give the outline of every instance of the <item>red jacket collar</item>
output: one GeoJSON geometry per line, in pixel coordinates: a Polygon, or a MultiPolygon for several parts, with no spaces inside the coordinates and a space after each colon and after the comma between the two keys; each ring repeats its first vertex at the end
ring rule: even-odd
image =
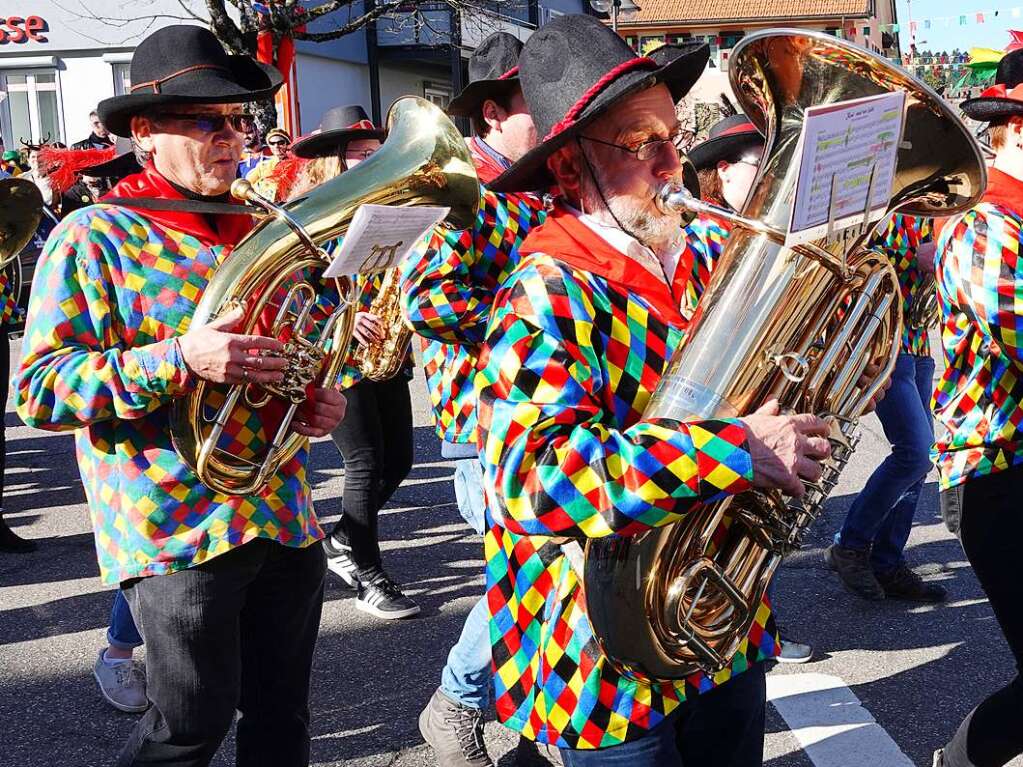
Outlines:
{"type": "MultiPolygon", "coordinates": [[[[165,228],[194,236],[206,247],[221,245],[235,246],[253,226],[253,219],[248,216],[222,215],[213,217],[201,214],[175,211],[162,211],[131,208],[130,204],[121,203],[122,207],[130,208],[139,215],[165,228]]],[[[177,200],[186,199],[149,163],[138,173],[127,176],[104,197],[137,198],[151,198],[177,200]]]]}
{"type": "Polygon", "coordinates": [[[988,186],[981,201],[1007,208],[1018,213],[1023,213],[1023,181],[995,168],[988,168],[988,186]]]}
{"type": "Polygon", "coordinates": [[[474,163],[479,181],[483,184],[488,184],[504,172],[505,168],[484,148],[480,144],[480,139],[474,136],[469,142],[468,146],[474,163]]]}
{"type": "Polygon", "coordinates": [[[647,268],[629,256],[614,248],[605,240],[580,221],[573,212],[558,203],[541,225],[531,230],[519,248],[522,255],[537,252],[546,254],[577,268],[597,275],[643,297],[661,316],[662,321],[682,328],[685,322],[680,313],[679,304],[665,283],[652,275],[647,268]]]}

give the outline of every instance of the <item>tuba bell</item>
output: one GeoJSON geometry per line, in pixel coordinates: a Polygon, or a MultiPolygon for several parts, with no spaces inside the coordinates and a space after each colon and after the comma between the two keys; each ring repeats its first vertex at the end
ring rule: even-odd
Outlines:
{"type": "Polygon", "coordinates": [[[43,200],[38,188],[35,184],[28,180],[15,177],[0,179],[0,268],[4,267],[15,259],[32,238],[37,230],[43,214],[43,200]]]}
{"type": "Polygon", "coordinates": [[[974,205],[986,184],[981,150],[967,128],[937,94],[904,71],[865,50],[825,34],[799,30],[776,30],[749,35],[734,49],[729,68],[732,87],[747,114],[766,137],[765,157],[741,215],[732,215],[694,199],[680,187],[665,188],[660,199],[666,209],[711,212],[730,218],[734,227],[691,324],[686,342],[670,362],[643,416],[681,421],[742,416],[776,398],[785,412],[813,412],[828,421],[833,452],[818,483],[806,483],[802,500],[756,490],[693,509],[682,521],[635,536],[611,536],[587,541],[582,575],[588,614],[601,650],[621,672],[645,679],[681,679],[699,670],[712,674],[726,668],[748,634],[768,585],[783,556],[798,548],[855,447],[857,420],[890,372],[896,359],[901,328],[901,303],[897,277],[886,256],[863,247],[871,231],[858,231],[834,243],[824,240],[790,249],[784,246],[799,169],[797,150],[806,108],[899,90],[907,92],[905,122],[888,209],[923,216],[946,216],[974,205]],[[867,386],[859,381],[869,364],[879,366],[882,376],[867,386]]]}
{"type": "Polygon", "coordinates": [[[467,228],[475,218],[480,193],[475,171],[463,138],[440,109],[422,98],[408,97],[397,100],[388,113],[388,138],[379,151],[357,166],[280,208],[259,196],[246,181],[236,181],[231,191],[269,213],[233,250],[213,276],[192,317],[192,326],[200,326],[240,305],[245,311],[238,332],[276,337],[286,345],[283,354],[289,363],[282,383],[262,387],[251,383],[219,384],[201,380],[190,394],[175,401],[170,414],[170,428],[175,450],[205,485],[219,492],[238,495],[257,493],[302,446],[306,439],[290,428],[311,386],[336,382],[348,352],[356,306],[351,279],[322,277],[331,259],[321,246],[344,235],[358,207],[368,203],[397,206],[442,205],[452,209],[445,222],[455,228],[467,228]]]}

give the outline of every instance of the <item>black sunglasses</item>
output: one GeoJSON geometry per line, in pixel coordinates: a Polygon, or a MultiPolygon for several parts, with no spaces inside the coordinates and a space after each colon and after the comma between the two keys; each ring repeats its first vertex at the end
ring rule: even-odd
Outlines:
{"type": "Polygon", "coordinates": [[[255,124],[253,116],[249,114],[183,113],[159,112],[156,117],[179,120],[192,123],[200,132],[209,133],[214,133],[222,131],[228,122],[234,131],[240,133],[245,133],[253,128],[255,124]]]}

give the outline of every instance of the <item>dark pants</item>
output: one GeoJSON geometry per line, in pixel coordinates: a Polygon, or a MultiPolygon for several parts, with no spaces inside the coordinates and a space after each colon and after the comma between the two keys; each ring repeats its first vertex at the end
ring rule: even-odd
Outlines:
{"type": "Polygon", "coordinates": [[[959,533],[967,557],[985,593],[1014,657],[1017,675],[1009,684],[983,701],[964,721],[946,750],[945,763],[948,767],[1001,767],[1023,752],[1023,680],[1019,674],[1023,669],[1023,582],[1017,567],[1023,553],[1023,503],[1019,500],[1023,489],[1023,466],[1011,469],[968,482],[942,494],[942,510],[949,528],[959,533]]]}
{"type": "Polygon", "coordinates": [[[766,697],[766,680],[764,664],[758,664],[718,687],[686,701],[663,722],[642,738],[620,745],[598,750],[560,750],[566,767],[695,767],[759,767],[763,761],[766,697]]]}
{"type": "Polygon", "coordinates": [[[4,418],[9,393],[11,373],[10,375],[10,366],[9,327],[7,322],[0,322],[0,403],[4,403],[0,410],[0,518],[2,518],[4,498],[6,453],[5,428],[4,418]]]}
{"type": "Polygon", "coordinates": [[[378,538],[378,514],[408,474],[412,466],[413,454],[412,415],[408,379],[402,372],[387,381],[377,382],[366,379],[343,391],[348,400],[345,418],[331,435],[344,460],[345,478],[342,499],[342,516],[331,533],[335,538],[350,545],[353,559],[361,572],[381,567],[381,559],[378,538]]]}
{"type": "Polygon", "coordinates": [[[296,767],[308,765],[310,751],[308,695],[312,657],[320,620],[326,560],[320,542],[299,550],[261,539],[249,543],[192,568],[169,575],[154,576],[125,582],[122,587],[147,647],[147,693],[152,705],[131,733],[117,764],[198,767],[211,761],[238,711],[237,767],[296,767]]]}
{"type": "Polygon", "coordinates": [[[932,358],[901,353],[898,358],[891,380],[891,385],[884,398],[877,406],[876,412],[892,448],[891,452],[875,470],[851,506],[841,529],[835,536],[835,543],[857,550],[870,550],[873,569],[877,572],[888,573],[905,564],[903,553],[910,534],[921,489],[932,465],[929,453],[933,438],[932,416],[929,407],[935,365],[932,358]]]}

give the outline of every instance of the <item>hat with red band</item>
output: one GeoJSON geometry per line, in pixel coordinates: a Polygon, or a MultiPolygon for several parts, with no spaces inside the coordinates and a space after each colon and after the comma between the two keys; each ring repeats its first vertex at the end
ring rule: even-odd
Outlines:
{"type": "Polygon", "coordinates": [[[1023,49],[1005,54],[999,63],[994,85],[983,91],[979,97],[965,101],[961,105],[962,110],[969,118],[982,122],[988,122],[1001,118],[1019,115],[1023,115],[1023,90],[1019,87],[1023,82],[1023,49]]]}
{"type": "Polygon", "coordinates": [[[469,82],[462,91],[453,98],[446,109],[449,114],[457,116],[470,116],[488,98],[502,98],[519,87],[518,76],[518,61],[523,45],[518,38],[507,32],[495,32],[482,41],[469,58],[468,65],[469,82]]]}
{"type": "Polygon", "coordinates": [[[130,93],[105,99],[98,104],[97,112],[104,125],[117,136],[131,137],[131,118],[151,110],[167,106],[185,104],[224,104],[257,101],[271,97],[283,83],[282,77],[275,67],[260,63],[248,56],[228,54],[218,40],[208,29],[195,25],[171,25],[158,30],[141,41],[135,50],[130,65],[130,93]]]}
{"type": "Polygon", "coordinates": [[[745,115],[737,114],[725,118],[714,125],[709,131],[708,139],[697,145],[689,152],[689,159],[698,170],[714,167],[721,161],[735,162],[748,150],[764,143],[763,136],[745,115]]]}
{"type": "Polygon", "coordinates": [[[382,142],[386,137],[386,130],[375,126],[362,106],[358,105],[333,107],[324,114],[316,131],[293,144],[290,150],[295,156],[308,159],[318,157],[338,155],[350,141],[364,139],[376,139],[382,142]]]}
{"type": "Polygon", "coordinates": [[[704,71],[709,57],[709,48],[703,44],[678,47],[671,55],[655,58],[638,57],[621,37],[593,16],[564,14],[535,31],[525,45],[519,60],[519,80],[541,143],[522,157],[489,185],[494,191],[520,191],[546,188],[553,182],[545,164],[549,156],[623,99],[648,88],[665,84],[675,102],[685,95],[704,71]]]}

